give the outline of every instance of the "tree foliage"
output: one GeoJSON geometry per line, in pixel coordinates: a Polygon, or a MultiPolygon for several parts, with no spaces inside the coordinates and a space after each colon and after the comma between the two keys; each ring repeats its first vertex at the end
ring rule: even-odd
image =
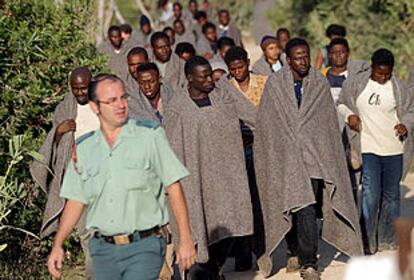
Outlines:
{"type": "Polygon", "coordinates": [[[276,10],[269,13],[270,21],[275,29],[282,26],[288,27],[294,36],[301,36],[307,38],[315,50],[328,43],[328,39],[325,36],[325,30],[329,24],[334,23],[345,25],[347,29],[347,37],[351,47],[351,58],[370,60],[371,55],[377,48],[384,47],[390,49],[396,57],[396,70],[403,77],[407,75],[407,70],[414,61],[414,39],[412,35],[414,31],[414,2],[405,0],[378,0],[368,1],[346,0],[330,0],[312,1],[300,0],[294,1],[282,0],[277,2],[276,10]]]}
{"type": "MultiPolygon", "coordinates": [[[[53,0],[6,0],[0,10],[0,122],[0,176],[7,174],[8,182],[20,182],[6,185],[15,189],[7,189],[13,193],[18,193],[18,201],[14,200],[8,209],[7,224],[15,228],[21,228],[35,233],[39,232],[44,206],[44,197],[30,179],[29,170],[30,158],[26,157],[12,163],[9,140],[16,139],[15,135],[23,135],[22,149],[27,151],[38,150],[51,124],[52,114],[57,104],[69,89],[68,79],[70,71],[77,66],[89,66],[94,73],[102,69],[104,58],[97,56],[94,43],[88,34],[95,6],[93,0],[67,0],[60,4],[53,0]]],[[[49,245],[49,241],[40,241],[24,233],[8,229],[0,231],[0,240],[8,245],[0,254],[0,279],[43,279],[40,271],[45,269],[45,256],[50,249],[42,245],[49,245]]]]}

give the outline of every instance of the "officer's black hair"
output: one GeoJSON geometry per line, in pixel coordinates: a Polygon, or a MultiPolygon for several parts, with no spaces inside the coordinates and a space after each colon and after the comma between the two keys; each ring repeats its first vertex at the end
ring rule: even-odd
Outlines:
{"type": "Polygon", "coordinates": [[[109,80],[115,82],[120,82],[123,86],[124,88],[124,82],[117,76],[113,74],[112,74],[102,73],[104,74],[99,74],[92,78],[88,86],[88,99],[93,102],[98,103],[97,93],[96,91],[99,83],[105,80],[109,80]]]}

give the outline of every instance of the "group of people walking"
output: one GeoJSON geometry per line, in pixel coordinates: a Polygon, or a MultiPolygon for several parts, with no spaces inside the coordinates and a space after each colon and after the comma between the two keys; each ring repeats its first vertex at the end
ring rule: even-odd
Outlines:
{"type": "Polygon", "coordinates": [[[64,258],[63,243],[75,227],[80,235],[86,259],[86,278],[105,279],[225,279],[221,270],[228,256],[235,256],[235,271],[252,269],[254,258],[265,277],[272,273],[272,255],[284,239],[287,243],[287,272],[300,272],[302,279],[320,280],[317,263],[318,244],[320,237],[350,257],[396,248],[392,222],[400,213],[400,183],[412,161],[414,113],[411,87],[404,84],[394,74],[394,56],[388,49],[374,50],[370,63],[349,60],[350,49],[344,26],[332,25],[326,30],[331,42],[317,53],[316,67],[311,67],[311,50],[307,40],[290,37],[289,29],[281,28],[273,35],[264,35],[260,44],[264,55],[253,65],[243,45],[240,32],[227,10],[217,11],[218,23],[214,23],[214,10],[206,0],[199,11],[196,1],[190,1],[188,11],[179,3],[170,4],[165,0],[161,22],[165,25],[163,31],[154,31],[149,19],[142,15],[139,29],[134,31],[127,25],[109,27],[107,40],[98,47],[98,51],[107,57],[112,74],[99,74],[93,78],[88,68],[83,66],[73,69],[70,78],[70,91],[56,108],[53,125],[40,151],[44,159],[32,163],[31,172],[34,179],[48,195],[42,229],[42,237],[58,231],[47,265],[53,276],[60,277],[64,258]]]}

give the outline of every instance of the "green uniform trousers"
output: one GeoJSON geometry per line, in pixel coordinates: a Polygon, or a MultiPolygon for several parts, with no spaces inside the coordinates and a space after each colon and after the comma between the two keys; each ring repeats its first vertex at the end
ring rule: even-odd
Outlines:
{"type": "Polygon", "coordinates": [[[93,262],[94,279],[99,280],[154,280],[158,279],[160,271],[164,262],[166,247],[166,241],[164,237],[152,236],[141,239],[137,233],[134,236],[134,242],[124,245],[117,245],[106,242],[103,238],[93,237],[89,242],[89,252],[93,262]]]}

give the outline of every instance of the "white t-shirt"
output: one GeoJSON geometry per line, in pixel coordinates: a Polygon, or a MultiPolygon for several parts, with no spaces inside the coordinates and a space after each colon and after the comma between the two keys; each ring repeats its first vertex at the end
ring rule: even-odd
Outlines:
{"type": "Polygon", "coordinates": [[[100,128],[100,124],[99,120],[97,116],[92,110],[89,104],[83,105],[77,104],[77,116],[75,121],[76,123],[75,140],[79,138],[81,136],[91,131],[92,131],[96,130],[100,128]]]}
{"type": "Polygon", "coordinates": [[[361,129],[361,149],[362,153],[371,153],[382,156],[398,155],[403,153],[403,143],[396,134],[394,128],[399,122],[396,110],[396,103],[393,91],[392,82],[390,81],[382,85],[370,79],[367,85],[357,99],[356,104],[359,111],[362,126],[361,129]]]}

